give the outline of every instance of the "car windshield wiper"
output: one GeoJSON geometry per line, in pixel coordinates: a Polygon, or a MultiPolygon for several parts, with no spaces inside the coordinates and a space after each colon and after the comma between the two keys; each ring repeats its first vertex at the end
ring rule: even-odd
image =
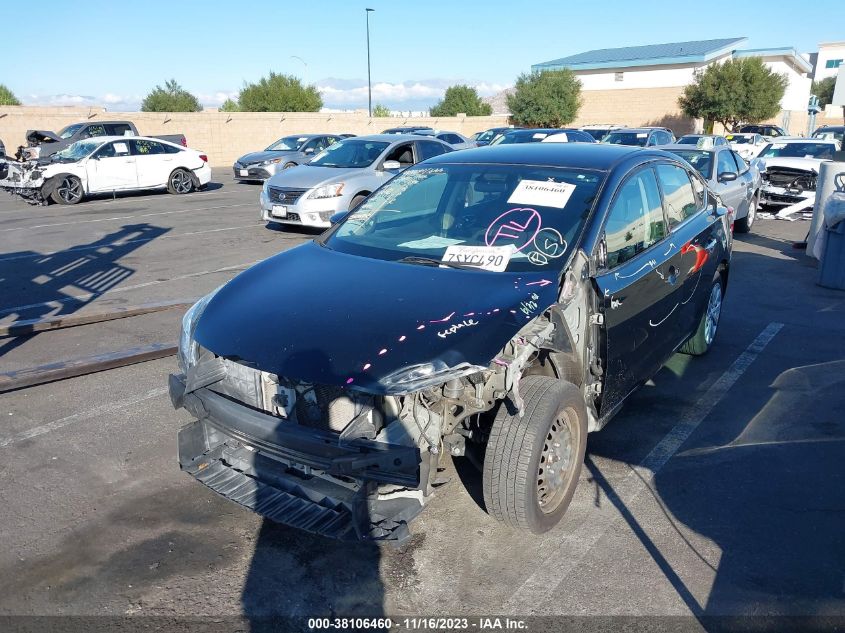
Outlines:
{"type": "Polygon", "coordinates": [[[434,266],[438,267],[442,266],[450,268],[472,270],[484,270],[476,266],[468,265],[452,262],[448,262],[422,256],[408,256],[398,260],[399,263],[406,263],[419,265],[434,266]]]}

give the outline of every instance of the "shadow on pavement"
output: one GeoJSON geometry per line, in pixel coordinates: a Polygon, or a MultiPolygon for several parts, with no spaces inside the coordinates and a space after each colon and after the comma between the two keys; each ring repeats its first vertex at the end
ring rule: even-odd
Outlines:
{"type": "MultiPolygon", "coordinates": [[[[0,305],[0,318],[15,317],[11,324],[25,320],[72,314],[125,281],[135,273],[135,269],[122,265],[119,260],[141,247],[167,233],[170,229],[142,223],[123,226],[118,230],[90,243],[77,245],[54,253],[43,254],[33,251],[14,252],[0,255],[0,297],[5,305],[0,305]]],[[[35,335],[7,339],[0,343],[0,356],[22,345],[35,335]]]]}

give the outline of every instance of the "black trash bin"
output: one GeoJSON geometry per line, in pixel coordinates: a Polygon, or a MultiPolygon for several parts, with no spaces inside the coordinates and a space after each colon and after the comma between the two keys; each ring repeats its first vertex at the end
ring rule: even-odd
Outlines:
{"type": "Polygon", "coordinates": [[[845,221],[841,221],[832,227],[826,228],[826,245],[819,266],[819,275],[817,283],[821,286],[834,289],[845,290],[845,221]]]}

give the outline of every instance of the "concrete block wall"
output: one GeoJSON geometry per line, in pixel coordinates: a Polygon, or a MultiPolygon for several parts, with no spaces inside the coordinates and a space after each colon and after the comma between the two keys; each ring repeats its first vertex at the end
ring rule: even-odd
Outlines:
{"type": "Polygon", "coordinates": [[[378,133],[387,128],[408,125],[426,125],[438,129],[455,131],[468,136],[491,127],[508,125],[506,116],[474,117],[397,117],[369,118],[365,112],[337,113],[233,113],[217,112],[181,113],[109,112],[102,108],[15,106],[2,106],[0,110],[0,137],[4,142],[8,153],[12,154],[24,141],[26,129],[37,129],[57,131],[69,124],[82,121],[130,120],[134,122],[141,135],[151,135],[184,133],[190,147],[207,153],[211,166],[230,166],[237,157],[249,152],[260,150],[284,135],[306,133],[352,133],[358,135],[378,133]]]}
{"type": "Polygon", "coordinates": [[[678,135],[693,132],[695,127],[695,120],[683,115],[678,106],[678,98],[683,92],[683,87],[665,87],[661,88],[647,88],[600,90],[582,90],[582,106],[576,119],[572,125],[576,127],[594,123],[619,124],[633,127],[640,126],[660,126],[669,127],[678,135]]]}

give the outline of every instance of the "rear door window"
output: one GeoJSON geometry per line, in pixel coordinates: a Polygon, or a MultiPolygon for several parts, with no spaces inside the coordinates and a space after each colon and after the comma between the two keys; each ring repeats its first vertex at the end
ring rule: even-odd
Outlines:
{"type": "Polygon", "coordinates": [[[81,135],[81,138],[86,138],[100,136],[106,136],[107,134],[106,130],[104,125],[99,124],[90,125],[85,129],[81,135]]]}
{"type": "Polygon", "coordinates": [[[128,124],[122,123],[117,124],[109,124],[105,126],[109,135],[114,136],[119,136],[132,135],[132,128],[128,124]]]}
{"type": "Polygon", "coordinates": [[[137,139],[131,142],[133,149],[133,154],[143,156],[148,155],[165,154],[164,146],[160,143],[153,141],[142,139],[137,139]]]}
{"type": "Polygon", "coordinates": [[[440,155],[447,152],[447,148],[442,144],[430,141],[418,141],[417,144],[418,152],[420,161],[440,155]]]}

